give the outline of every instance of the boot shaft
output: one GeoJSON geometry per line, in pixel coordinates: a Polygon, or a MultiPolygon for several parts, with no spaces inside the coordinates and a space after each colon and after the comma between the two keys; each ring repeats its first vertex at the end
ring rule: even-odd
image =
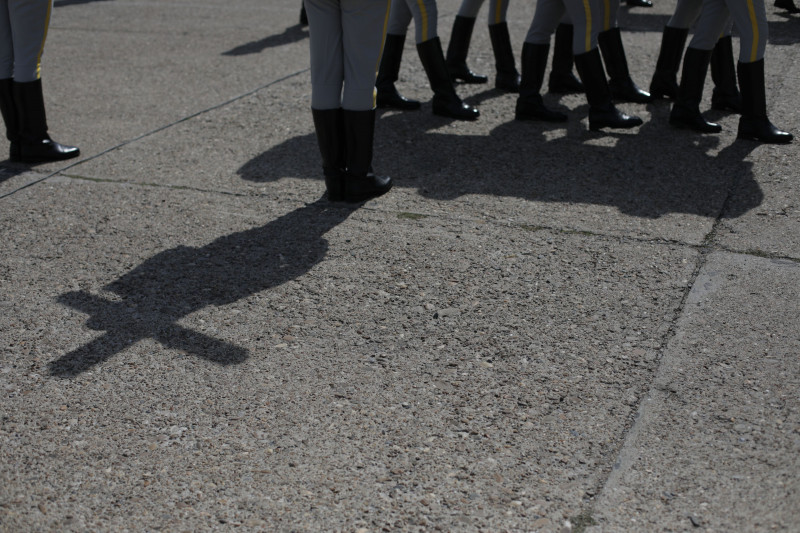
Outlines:
{"type": "Polygon", "coordinates": [[[21,140],[36,142],[49,139],[44,100],[41,79],[30,82],[13,82],[12,87],[13,97],[20,127],[19,132],[21,140]]]}
{"type": "Polygon", "coordinates": [[[501,23],[493,24],[488,26],[490,38],[496,63],[496,72],[511,75],[517,75],[516,66],[507,23],[502,21],[501,23]]]}
{"type": "Polygon", "coordinates": [[[763,57],[760,61],[745,63],[740,62],[737,64],[738,78],[742,101],[742,117],[751,118],[767,118],[766,105],[765,80],[764,62],[763,57]]]}
{"type": "Polygon", "coordinates": [[[322,110],[312,109],[312,115],[319,148],[323,164],[323,170],[326,177],[339,177],[345,169],[345,150],[343,111],[339,109],[322,110]]]}
{"type": "Polygon", "coordinates": [[[627,61],[621,37],[621,30],[617,27],[598,33],[598,45],[609,76],[612,80],[624,80],[630,78],[627,61]]]}
{"type": "Polygon", "coordinates": [[[522,75],[520,86],[520,99],[526,99],[538,96],[540,93],[544,78],[550,48],[549,44],[537,44],[524,42],[522,47],[521,62],[522,75]]]}
{"type": "Polygon", "coordinates": [[[560,23],[557,27],[555,32],[553,53],[552,66],[552,72],[559,74],[571,73],[573,65],[573,37],[574,29],[573,25],[569,24],[560,23]]]}
{"type": "Polygon", "coordinates": [[[446,57],[446,62],[453,65],[462,63],[466,61],[476,18],[457,16],[454,21],[446,57]]]}
{"type": "Polygon", "coordinates": [[[342,112],[344,139],[344,157],[347,176],[363,177],[371,172],[373,153],[375,110],[360,111],[344,110],[342,112]]]}
{"type": "Polygon", "coordinates": [[[406,36],[402,35],[386,34],[383,50],[376,81],[376,87],[386,89],[392,87],[399,77],[399,73],[406,36]]]}
{"type": "Polygon", "coordinates": [[[417,45],[418,54],[427,76],[434,95],[442,99],[449,100],[456,99],[460,101],[455,91],[452,80],[449,74],[439,38],[436,37],[418,44],[417,45]]]}
{"type": "Polygon", "coordinates": [[[13,143],[19,141],[19,121],[16,106],[13,95],[13,79],[0,79],[0,109],[6,128],[6,135],[8,140],[13,143]]]}
{"type": "Polygon", "coordinates": [[[677,76],[686,42],[688,37],[689,28],[676,28],[665,25],[662,35],[662,40],[656,67],[656,71],[668,72],[675,76],[677,76]]]}
{"type": "Polygon", "coordinates": [[[593,108],[607,108],[612,105],[611,94],[610,90],[599,51],[595,48],[588,52],[574,56],[575,65],[585,89],[588,103],[593,108]]]}
{"type": "Polygon", "coordinates": [[[682,73],[676,104],[687,109],[695,109],[699,110],[699,106],[702,99],[703,90],[712,52],[689,47],[685,52],[682,73]]]}
{"type": "Polygon", "coordinates": [[[730,35],[719,38],[712,52],[710,60],[710,67],[712,80],[715,86],[719,87],[725,92],[737,92],[736,86],[737,76],[733,56],[732,38],[730,35]]]}

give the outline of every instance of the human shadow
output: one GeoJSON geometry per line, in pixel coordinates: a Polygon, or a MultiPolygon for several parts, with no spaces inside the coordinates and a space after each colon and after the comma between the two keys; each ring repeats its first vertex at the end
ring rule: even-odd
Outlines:
{"type": "MultiPolygon", "coordinates": [[[[681,213],[713,218],[719,216],[734,185],[748,192],[745,199],[729,206],[726,217],[738,217],[763,202],[763,193],[754,178],[752,164],[746,160],[747,150],[755,149],[756,143],[737,144],[737,149],[717,151],[720,137],[677,130],[668,125],[669,105],[651,105],[651,119],[637,130],[592,132],[586,129],[586,104],[568,112],[569,120],[566,124],[510,121],[481,136],[446,133],[439,127],[447,123],[423,112],[386,113],[376,122],[375,169],[396,179],[396,187],[416,188],[421,196],[442,201],[454,200],[467,195],[487,195],[541,202],[576,203],[611,206],[628,215],[653,219],[672,213],[681,213]],[[613,138],[613,145],[609,146],[604,137],[613,138]]],[[[307,135],[287,140],[250,161],[238,171],[243,179],[260,182],[276,180],[288,173],[321,180],[318,156],[298,161],[297,153],[316,153],[314,135],[307,135]]]]}
{"type": "MultiPolygon", "coordinates": [[[[783,18],[779,21],[769,21],[769,37],[768,41],[771,46],[783,46],[792,45],[800,42],[800,16],[791,14],[784,12],[778,14],[783,18]]],[[[769,51],[767,51],[767,61],[769,61],[769,51]]]]}
{"type": "Polygon", "coordinates": [[[300,41],[308,37],[307,27],[297,23],[296,25],[286,28],[283,33],[269,36],[263,39],[243,44],[221,54],[225,56],[239,56],[259,53],[266,49],[285,45],[300,41]]]}
{"type": "Polygon", "coordinates": [[[49,365],[50,373],[55,376],[72,377],[86,371],[140,340],[148,338],[156,340],[166,347],[184,351],[222,365],[239,364],[247,359],[247,349],[189,329],[178,324],[179,319],[206,307],[229,304],[258,292],[273,288],[301,276],[323,260],[328,250],[325,234],[342,222],[356,209],[352,206],[336,205],[321,199],[261,226],[221,237],[202,247],[181,246],[161,252],[103,288],[115,296],[107,298],[84,291],[71,291],[57,298],[60,303],[89,315],[87,325],[92,329],[104,332],[101,336],[71,351],[49,365]]]}
{"type": "Polygon", "coordinates": [[[23,167],[11,162],[10,160],[0,162],[0,183],[4,182],[22,174],[30,170],[30,167],[23,167]]]}
{"type": "Polygon", "coordinates": [[[112,0],[55,0],[53,4],[54,7],[64,7],[74,5],[86,4],[95,2],[106,1],[114,1],[112,0]]]}

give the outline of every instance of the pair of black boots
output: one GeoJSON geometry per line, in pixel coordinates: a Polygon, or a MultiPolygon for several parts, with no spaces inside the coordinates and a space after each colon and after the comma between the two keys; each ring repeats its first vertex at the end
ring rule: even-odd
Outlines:
{"type": "MultiPolygon", "coordinates": [[[[460,120],[476,120],[479,116],[479,110],[464,103],[456,93],[453,82],[448,71],[440,39],[436,37],[417,44],[417,50],[434,94],[432,105],[434,114],[460,120]]],[[[391,108],[403,110],[415,110],[420,108],[420,102],[406,98],[399,94],[394,84],[398,79],[406,35],[387,34],[376,83],[377,96],[376,101],[378,107],[391,108]]]]}
{"type": "Polygon", "coordinates": [[[6,128],[6,135],[10,142],[9,159],[15,162],[33,163],[64,160],[80,156],[79,148],[58,144],[49,137],[41,81],[19,83],[9,79],[1,79],[0,84],[0,109],[6,128]]]}
{"type": "MultiPolygon", "coordinates": [[[[785,144],[792,142],[793,136],[789,133],[779,130],[767,118],[766,104],[764,62],[763,58],[757,61],[748,63],[739,62],[737,66],[737,74],[741,96],[741,115],[736,136],[740,139],[754,140],[766,143],[785,144]]],[[[682,129],[688,129],[702,133],[718,133],[722,129],[719,124],[706,121],[699,110],[706,76],[711,59],[712,51],[702,50],[689,47],[685,52],[681,81],[676,99],[670,114],[669,124],[682,129]]]]}
{"type": "MultiPolygon", "coordinates": [[[[588,52],[574,56],[574,61],[584,88],[589,106],[589,128],[594,131],[604,128],[626,129],[642,125],[642,120],[638,117],[628,115],[618,110],[613,103],[611,90],[605,72],[599,50],[595,48],[588,52]]],[[[520,120],[536,120],[550,122],[564,122],[568,119],[565,114],[548,109],[544,104],[540,91],[542,85],[549,52],[549,44],[536,44],[524,42],[522,52],[522,79],[519,97],[516,104],[515,119],[520,120]]]]}
{"type": "MultiPolygon", "coordinates": [[[[711,102],[711,109],[741,113],[741,96],[737,86],[737,75],[733,55],[732,39],[730,35],[719,38],[711,54],[710,61],[711,78],[714,84],[711,102]]],[[[688,35],[688,29],[665,26],[662,35],[662,41],[654,74],[650,86],[650,93],[656,98],[667,98],[675,100],[678,95],[678,88],[677,76],[688,35]]]]}
{"type": "Polygon", "coordinates": [[[381,195],[391,190],[392,182],[390,177],[377,176],[373,173],[372,166],[375,117],[375,110],[359,111],[339,109],[320,110],[312,109],[312,114],[319,147],[323,163],[323,170],[329,201],[361,202],[381,195]]]}
{"type": "MultiPolygon", "coordinates": [[[[573,55],[572,51],[573,25],[561,23],[556,29],[554,43],[554,50],[548,88],[551,93],[566,94],[584,91],[583,86],[573,73],[573,55]]],[[[456,15],[446,56],[448,70],[453,80],[478,84],[487,82],[489,77],[474,73],[469,68],[466,61],[475,19],[456,15]]],[[[507,92],[518,93],[520,89],[521,77],[516,68],[507,22],[488,25],[496,67],[495,88],[507,92]]]]}

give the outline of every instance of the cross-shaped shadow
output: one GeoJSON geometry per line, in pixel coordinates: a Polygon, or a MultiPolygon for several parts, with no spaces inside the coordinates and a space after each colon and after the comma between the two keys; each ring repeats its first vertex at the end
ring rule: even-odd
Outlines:
{"type": "Polygon", "coordinates": [[[92,341],[64,355],[49,365],[51,374],[63,377],[75,376],[104,361],[140,340],[147,338],[155,339],[168,348],[181,350],[223,365],[242,363],[248,357],[246,349],[188,329],[177,324],[180,319],[207,306],[219,306],[232,303],[255,293],[275,287],[304,274],[324,259],[329,247],[324,235],[346,219],[356,208],[320,200],[289,213],[262,226],[224,236],[202,247],[180,246],[157,254],[104,288],[116,297],[108,299],[83,291],[67,292],[58,298],[59,302],[89,315],[88,327],[105,333],[92,341]]]}

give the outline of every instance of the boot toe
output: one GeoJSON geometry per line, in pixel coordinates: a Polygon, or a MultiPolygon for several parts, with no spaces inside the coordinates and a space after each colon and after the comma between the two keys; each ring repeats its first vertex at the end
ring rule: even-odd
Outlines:
{"type": "Polygon", "coordinates": [[[634,103],[648,103],[653,101],[653,95],[639,88],[632,80],[628,79],[620,82],[612,80],[609,84],[613,98],[617,100],[634,103]]]}
{"type": "Polygon", "coordinates": [[[542,102],[527,102],[518,98],[515,111],[515,119],[523,121],[537,121],[552,122],[556,123],[561,122],[565,122],[569,119],[565,114],[548,109],[542,102]]]}
{"type": "Polygon", "coordinates": [[[393,187],[393,180],[387,176],[378,176],[371,173],[364,176],[356,176],[348,174],[344,176],[344,194],[342,199],[349,203],[357,203],[366,201],[370,199],[378,197],[388,192],[393,187]]]}
{"type": "Polygon", "coordinates": [[[737,134],[737,138],[742,139],[758,141],[771,144],[790,144],[793,140],[793,135],[777,128],[766,118],[754,119],[746,117],[741,117],[737,134]]]}
{"type": "Polygon", "coordinates": [[[584,86],[572,73],[560,74],[550,74],[548,86],[549,93],[560,94],[571,94],[584,92],[584,86]]]}
{"type": "Polygon", "coordinates": [[[682,107],[675,105],[671,111],[669,121],[670,125],[680,129],[687,129],[701,133],[719,133],[722,129],[721,125],[711,122],[706,121],[698,110],[688,110],[682,107]]]}
{"type": "Polygon", "coordinates": [[[20,143],[19,154],[19,161],[31,163],[41,162],[58,161],[74,158],[80,156],[80,151],[78,147],[63,145],[49,139],[44,139],[38,142],[30,142],[24,141],[20,143]]]}
{"type": "Polygon", "coordinates": [[[459,120],[464,120],[471,121],[479,118],[479,113],[478,109],[459,101],[445,102],[438,102],[434,98],[433,107],[433,113],[437,115],[452,118],[459,120]]]}
{"type": "Polygon", "coordinates": [[[664,75],[656,72],[651,82],[649,89],[650,95],[654,98],[662,98],[675,99],[678,94],[678,84],[675,76],[669,75],[664,75]]]}
{"type": "Polygon", "coordinates": [[[495,86],[496,89],[508,92],[515,93],[519,93],[521,79],[519,73],[514,73],[504,74],[498,73],[496,77],[495,86]]]}
{"type": "Polygon", "coordinates": [[[620,129],[628,129],[642,125],[643,123],[642,119],[637,116],[628,115],[611,106],[609,109],[598,109],[594,110],[590,108],[589,119],[590,130],[595,131],[605,128],[620,129]]]}
{"type": "Polygon", "coordinates": [[[455,81],[459,81],[468,84],[483,84],[488,82],[488,76],[477,74],[473,72],[465,65],[453,66],[448,66],[448,71],[451,77],[455,81]]]}
{"type": "Polygon", "coordinates": [[[377,107],[395,109],[407,111],[420,109],[421,105],[419,101],[414,100],[404,97],[395,91],[378,91],[376,98],[376,103],[377,107]]]}

